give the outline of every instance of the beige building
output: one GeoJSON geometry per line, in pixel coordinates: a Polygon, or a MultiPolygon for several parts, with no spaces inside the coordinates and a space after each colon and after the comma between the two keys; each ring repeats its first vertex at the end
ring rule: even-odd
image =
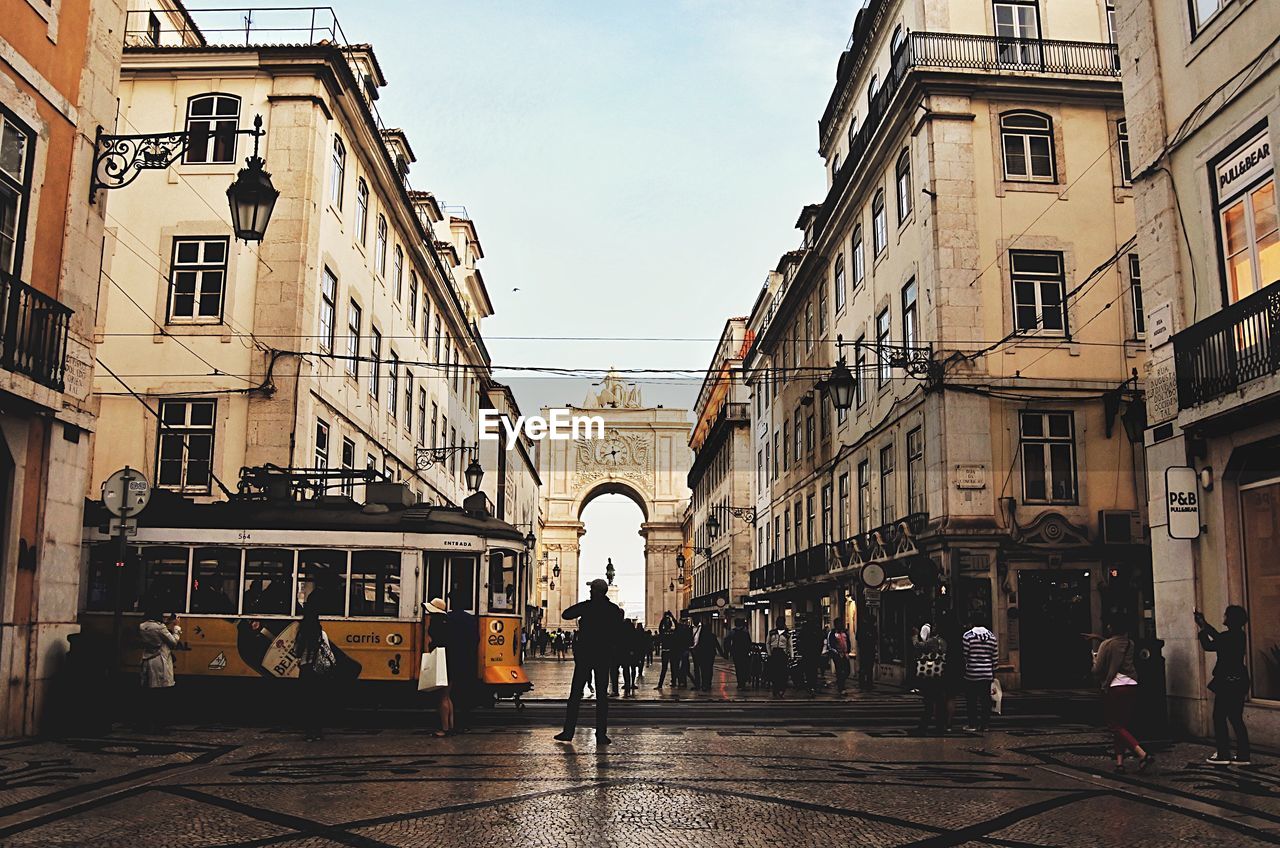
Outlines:
{"type": "MultiPolygon", "coordinates": [[[[347,42],[336,19],[274,15],[225,45],[198,29],[201,21],[155,15],[152,4],[138,0],[129,15],[120,97],[120,126],[132,132],[188,132],[192,137],[183,159],[163,173],[144,173],[111,209],[98,323],[100,369],[93,384],[112,438],[97,445],[89,488],[126,463],[142,470],[156,486],[204,501],[228,497],[243,466],[371,470],[407,484],[422,502],[459,505],[467,493],[463,475],[476,446],[478,406],[488,380],[489,361],[478,326],[492,311],[478,263],[484,256],[475,225],[463,208],[443,206],[431,193],[411,188],[407,177],[415,156],[405,133],[384,124],[375,101],[386,82],[372,46],[347,42]],[[253,141],[226,131],[250,126],[257,114],[263,118],[262,154],[280,195],[264,242],[244,245],[232,238],[224,194],[253,141]],[[444,460],[419,466],[416,453],[421,448],[449,448],[444,460]]],[[[362,498],[359,481],[334,479],[327,492],[362,498]]]]}
{"type": "MultiPolygon", "coordinates": [[[[492,505],[492,516],[516,527],[528,535],[533,534],[535,543],[526,553],[522,583],[527,593],[524,600],[527,626],[535,624],[541,619],[541,585],[538,580],[536,540],[541,536],[541,523],[539,513],[541,481],[537,473],[535,447],[527,435],[521,431],[513,444],[508,444],[506,432],[499,429],[500,437],[494,440],[479,438],[479,461],[486,471],[481,488],[492,505]]],[[[522,414],[511,388],[504,384],[490,382],[481,401],[481,409],[491,409],[514,429],[522,414]]]]}
{"type": "Polygon", "coordinates": [[[730,318],[725,325],[701,387],[694,409],[695,423],[689,443],[694,456],[687,480],[691,494],[691,555],[686,564],[692,582],[692,596],[684,610],[697,624],[710,625],[722,638],[735,618],[746,617],[745,599],[751,563],[753,534],[751,498],[752,442],[750,435],[749,389],[741,377],[742,358],[750,346],[745,318],[730,318]]]}
{"type": "Polygon", "coordinates": [[[911,633],[921,623],[951,612],[990,623],[1000,639],[1001,679],[1011,687],[1089,686],[1089,645],[1079,634],[1098,631],[1104,620],[1123,620],[1150,636],[1149,558],[1143,542],[1142,451],[1127,438],[1123,419],[1139,415],[1133,372],[1146,356],[1123,105],[1106,1],[958,0],[946,4],[872,0],[860,10],[819,127],[819,148],[827,170],[827,196],[800,213],[801,247],[781,257],[749,319],[756,341],[745,362],[751,385],[757,520],[751,597],[764,604],[755,626],[810,617],[874,625],[878,680],[901,682],[909,667],[911,633]],[[856,375],[856,388],[848,412],[834,411],[826,379],[840,357],[856,375]]]}
{"type": "Polygon", "coordinates": [[[0,305],[0,553],[0,736],[37,733],[46,714],[45,695],[67,649],[67,636],[76,630],[82,508],[95,422],[95,404],[90,394],[94,327],[106,194],[90,202],[90,175],[96,131],[113,126],[125,0],[95,0],[79,3],[16,0],[5,4],[0,21],[0,305]]]}
{"type": "Polygon", "coordinates": [[[1131,128],[1135,200],[1152,364],[1149,379],[1147,449],[1157,625],[1165,645],[1171,713],[1183,728],[1203,735],[1211,732],[1211,697],[1205,689],[1215,658],[1200,651],[1192,616],[1198,608],[1219,630],[1226,605],[1241,604],[1250,611],[1247,661],[1253,681],[1245,716],[1255,740],[1275,745],[1280,739],[1280,537],[1280,422],[1280,359],[1279,355],[1280,239],[1277,224],[1275,133],[1280,126],[1280,16],[1275,3],[1264,0],[1201,0],[1179,3],[1156,0],[1119,0],[1117,10],[1127,110],[1133,117],[1131,128]]]}

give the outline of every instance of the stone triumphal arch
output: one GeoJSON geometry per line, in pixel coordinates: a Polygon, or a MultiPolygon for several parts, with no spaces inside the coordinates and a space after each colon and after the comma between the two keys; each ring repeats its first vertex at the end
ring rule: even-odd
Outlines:
{"type": "MultiPolygon", "coordinates": [[[[579,571],[580,537],[586,532],[581,517],[585,505],[602,494],[624,494],[636,503],[644,516],[640,532],[645,541],[646,627],[657,628],[663,609],[677,610],[679,595],[669,587],[677,578],[677,557],[682,545],[682,518],[690,494],[686,483],[692,457],[688,444],[690,428],[687,410],[644,405],[639,388],[611,371],[597,391],[589,391],[583,405],[569,408],[569,415],[598,416],[604,420],[604,438],[571,440],[544,440],[539,443],[538,469],[542,482],[543,550],[561,569],[547,598],[547,626],[554,628],[561,623],[560,611],[587,595],[579,571]]],[[[552,409],[544,408],[541,415],[549,420],[552,409]]]]}

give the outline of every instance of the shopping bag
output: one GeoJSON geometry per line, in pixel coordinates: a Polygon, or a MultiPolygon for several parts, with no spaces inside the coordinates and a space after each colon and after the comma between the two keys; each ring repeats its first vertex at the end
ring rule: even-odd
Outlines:
{"type": "Polygon", "coordinates": [[[1001,685],[998,679],[993,679],[990,692],[993,703],[992,712],[997,715],[1002,715],[1002,705],[1003,693],[1001,685]]]}
{"type": "Polygon", "coordinates": [[[448,686],[448,677],[446,661],[446,648],[437,646],[434,650],[422,653],[418,683],[418,691],[434,691],[448,686]]]}

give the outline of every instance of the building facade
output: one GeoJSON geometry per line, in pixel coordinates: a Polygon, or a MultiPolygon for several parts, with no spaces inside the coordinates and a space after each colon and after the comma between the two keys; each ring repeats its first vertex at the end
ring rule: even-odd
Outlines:
{"type": "Polygon", "coordinates": [[[1088,686],[1090,646],[1082,636],[1118,619],[1152,636],[1149,560],[1143,541],[1142,451],[1126,436],[1140,413],[1139,383],[1132,376],[1146,355],[1124,111],[1109,5],[1104,1],[966,0],[944,4],[872,0],[859,12],[818,132],[828,194],[800,214],[801,247],[781,257],[749,319],[756,340],[744,363],[751,384],[757,519],[752,591],[757,623],[844,619],[851,630],[867,615],[877,634],[876,679],[901,683],[912,668],[911,634],[922,622],[953,615],[987,622],[1000,638],[1000,676],[1008,687],[1088,686]],[[833,409],[827,377],[839,359],[852,371],[857,383],[848,411],[833,409]]]}
{"type": "Polygon", "coordinates": [[[22,0],[7,5],[0,19],[0,303],[4,308],[0,344],[0,657],[0,736],[37,733],[44,713],[44,696],[76,628],[82,503],[96,422],[95,404],[90,392],[105,196],[90,201],[90,175],[96,131],[113,126],[125,0],[96,0],[76,3],[22,0]]]}
{"type": "Polygon", "coordinates": [[[750,345],[746,318],[731,318],[726,322],[694,407],[695,424],[689,440],[694,459],[687,478],[691,494],[692,556],[686,565],[692,580],[692,595],[686,611],[696,623],[711,625],[722,637],[735,618],[744,617],[753,536],[751,495],[752,441],[750,437],[749,389],[741,377],[742,359],[750,345]]]}
{"type": "Polygon", "coordinates": [[[1138,246],[1144,277],[1151,357],[1146,438],[1157,622],[1165,647],[1170,713],[1181,727],[1204,736],[1211,730],[1211,696],[1205,689],[1214,660],[1197,645],[1193,611],[1200,610],[1219,629],[1227,604],[1243,604],[1250,612],[1248,661],[1253,688],[1246,712],[1253,736],[1275,745],[1280,738],[1280,554],[1275,542],[1280,524],[1280,423],[1280,361],[1277,357],[1280,254],[1273,132],[1280,126],[1280,49],[1275,37],[1279,20],[1274,2],[1231,0],[1171,3],[1154,0],[1119,0],[1117,10],[1127,110],[1134,118],[1131,129],[1138,246]],[[1190,527],[1176,516],[1191,507],[1190,527]]]}
{"type": "MultiPolygon", "coordinates": [[[[492,505],[493,516],[516,527],[526,534],[533,534],[534,544],[526,551],[521,584],[527,595],[522,599],[526,626],[537,627],[542,619],[542,585],[537,579],[540,575],[537,567],[538,541],[541,535],[541,521],[539,515],[541,481],[537,473],[534,443],[522,430],[513,443],[508,444],[506,430],[498,430],[501,434],[498,439],[479,438],[479,462],[486,471],[481,488],[492,505]]],[[[510,387],[490,380],[482,400],[482,409],[490,409],[514,429],[521,416],[520,407],[510,387]]]]}
{"type": "Polygon", "coordinates": [[[492,311],[478,263],[484,256],[474,223],[461,207],[448,207],[407,181],[415,155],[404,132],[384,125],[375,105],[385,80],[372,46],[347,43],[335,18],[313,26],[307,9],[295,31],[276,16],[267,30],[240,32],[231,46],[206,39],[197,20],[157,17],[145,2],[129,12],[120,92],[120,125],[130,132],[184,132],[191,138],[183,157],[163,174],[142,174],[132,191],[122,193],[108,223],[99,321],[101,368],[94,383],[104,421],[115,437],[96,449],[89,489],[124,464],[141,469],[156,486],[202,500],[224,499],[235,490],[240,468],[273,464],[284,468],[343,470],[350,474],[321,480],[326,494],[363,498],[361,471],[405,483],[422,503],[459,505],[467,495],[463,472],[477,452],[477,414],[489,380],[489,360],[478,326],[492,311]],[[231,236],[224,193],[254,141],[231,131],[250,126],[256,115],[263,119],[262,155],[280,193],[264,242],[244,245],[231,236]],[[432,463],[416,461],[422,448],[448,449],[432,463]]]}

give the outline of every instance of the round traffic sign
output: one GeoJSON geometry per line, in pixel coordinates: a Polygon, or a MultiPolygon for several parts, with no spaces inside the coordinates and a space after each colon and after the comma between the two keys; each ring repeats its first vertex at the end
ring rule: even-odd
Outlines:
{"type": "Polygon", "coordinates": [[[149,502],[151,491],[150,483],[140,471],[127,467],[112,474],[102,485],[102,498],[105,508],[115,516],[135,515],[142,511],[149,502]]]}
{"type": "Polygon", "coordinates": [[[869,563],[864,565],[861,571],[861,578],[863,583],[867,588],[876,589],[882,586],[886,580],[886,575],[883,567],[876,563],[869,563]]]}

